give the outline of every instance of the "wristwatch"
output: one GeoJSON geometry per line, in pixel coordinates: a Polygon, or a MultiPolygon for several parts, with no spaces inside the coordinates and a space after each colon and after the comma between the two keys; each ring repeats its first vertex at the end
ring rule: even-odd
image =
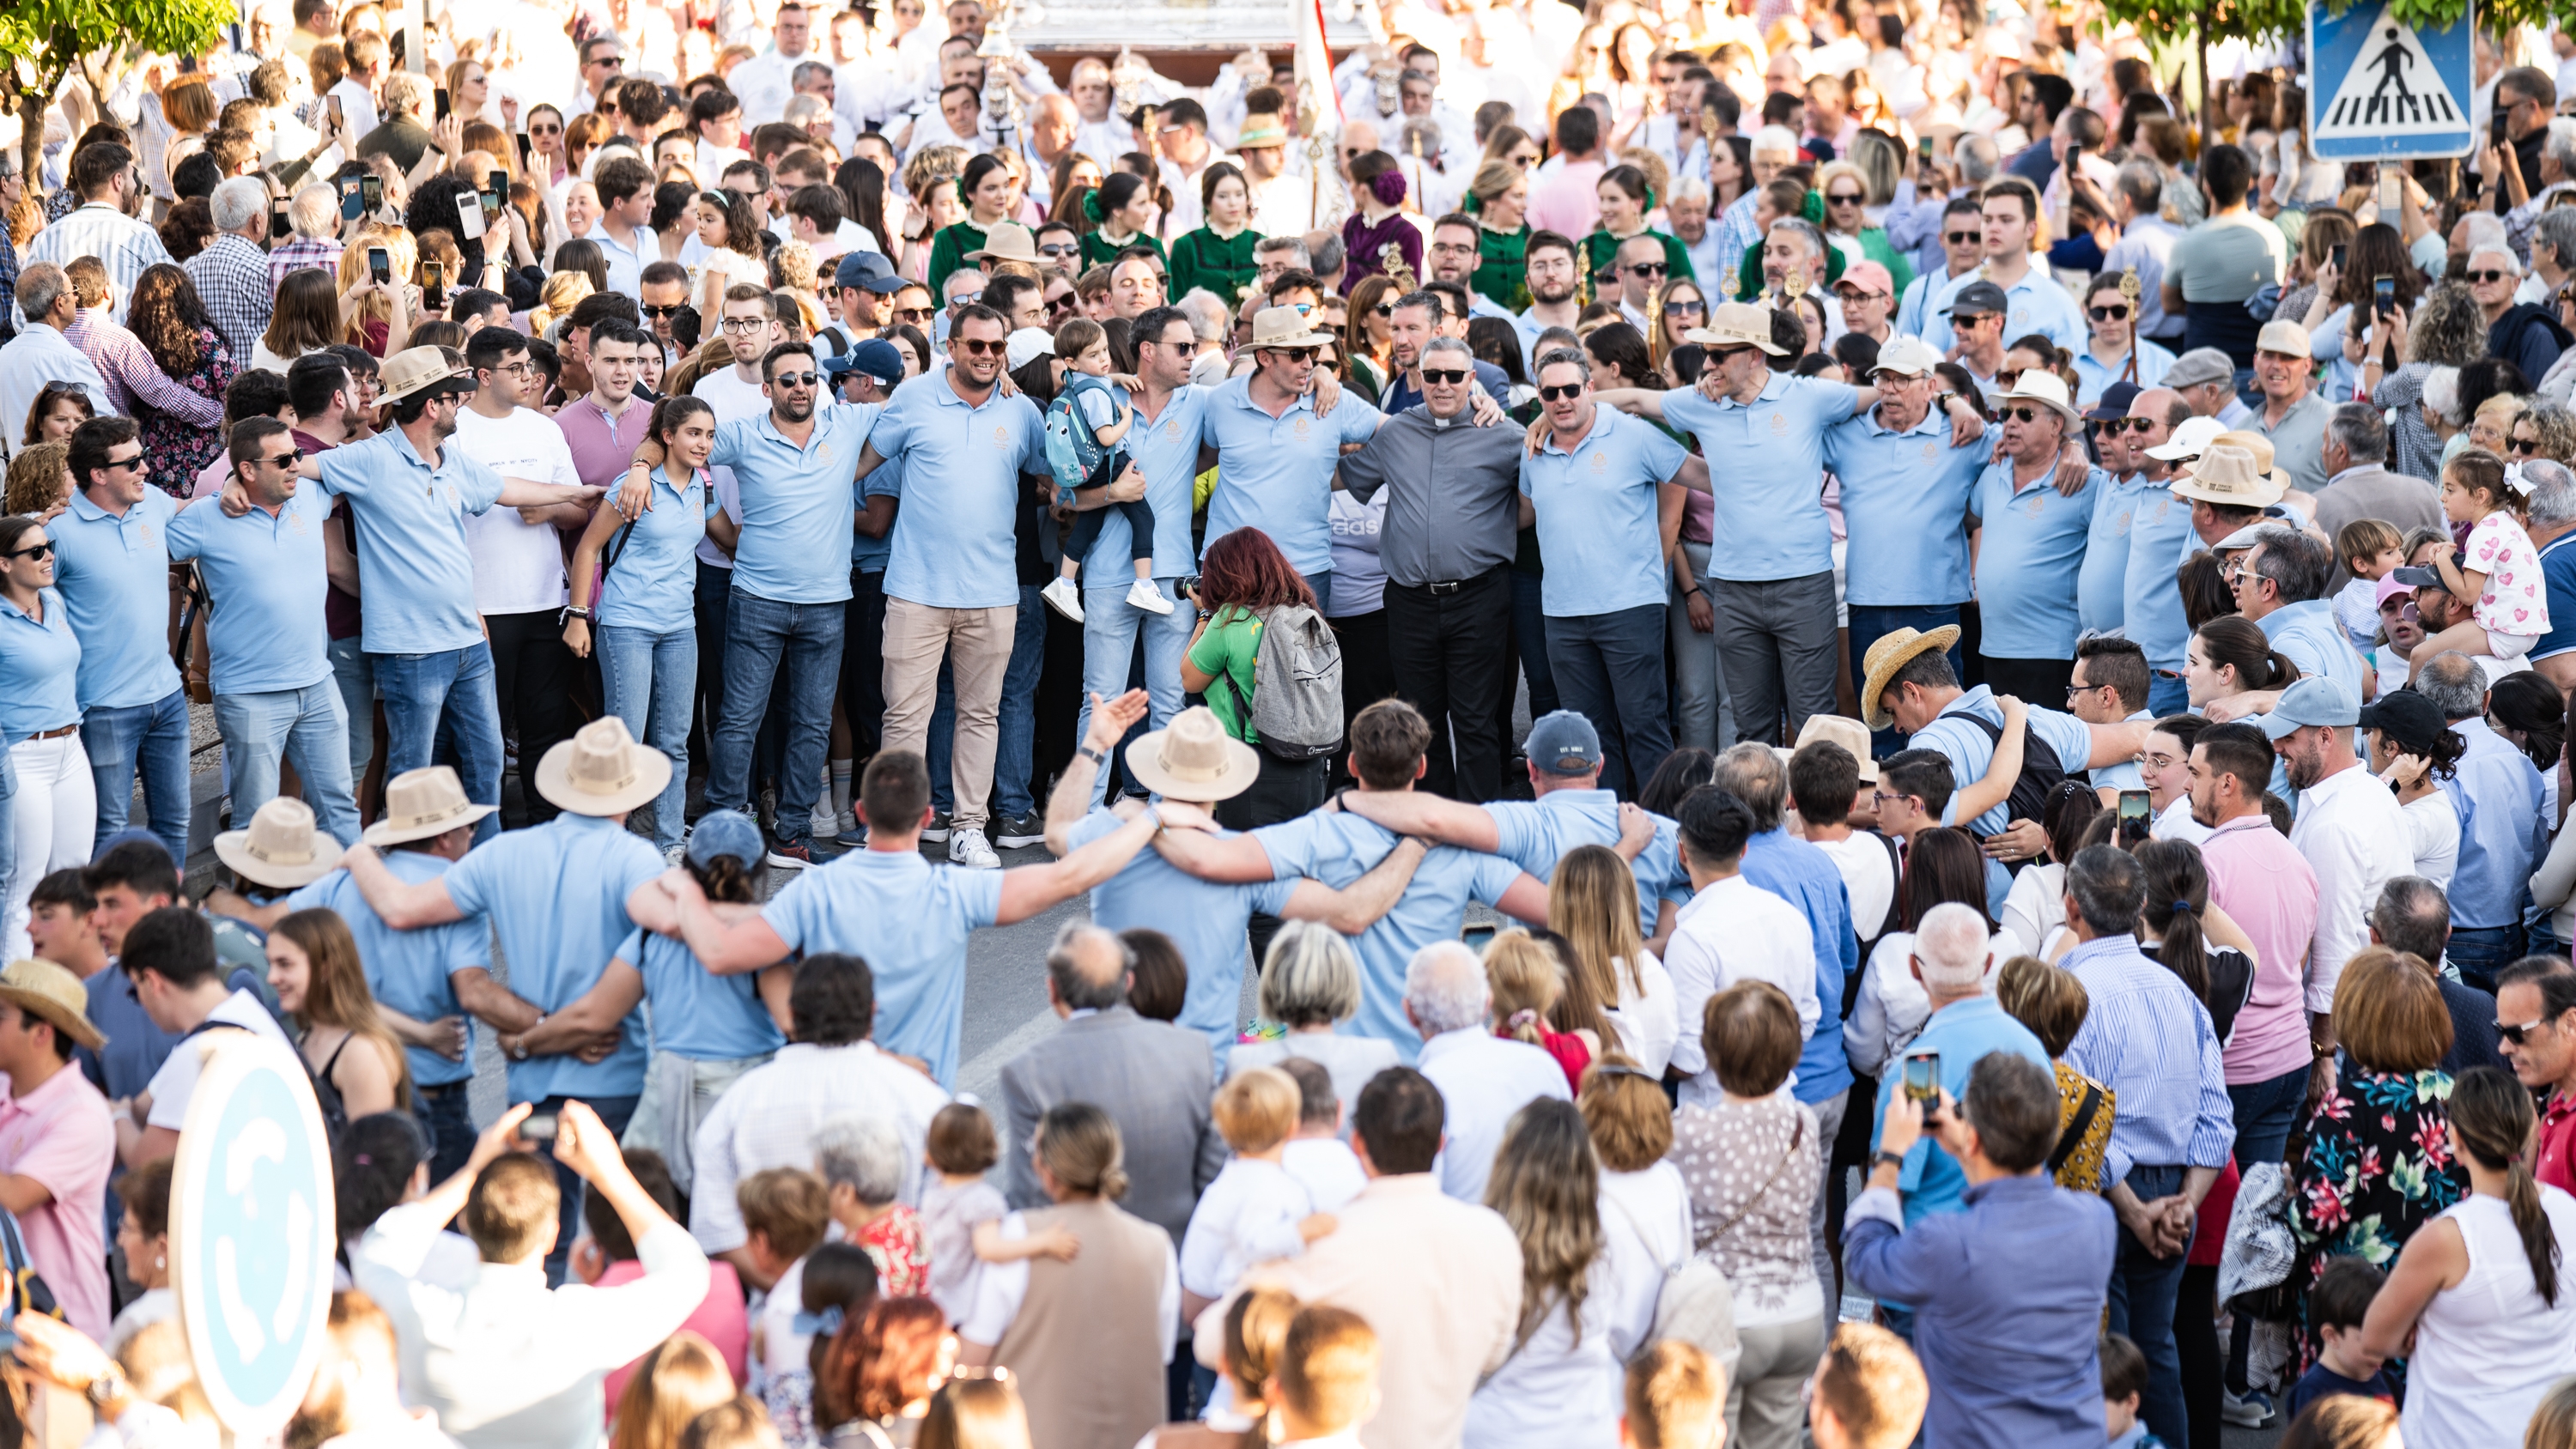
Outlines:
{"type": "Polygon", "coordinates": [[[1097,766],[1105,768],[1109,759],[1108,752],[1094,748],[1086,742],[1077,748],[1077,755],[1090,760],[1097,766]]]}
{"type": "Polygon", "coordinates": [[[102,1411],[110,1404],[128,1395],[129,1386],[120,1366],[111,1360],[101,1373],[85,1387],[85,1395],[93,1407],[102,1411]]]}
{"type": "Polygon", "coordinates": [[[1895,1166],[1901,1170],[1905,1160],[1904,1154],[1892,1152],[1882,1149],[1874,1153],[1871,1162],[1873,1170],[1880,1165],[1895,1166]]]}

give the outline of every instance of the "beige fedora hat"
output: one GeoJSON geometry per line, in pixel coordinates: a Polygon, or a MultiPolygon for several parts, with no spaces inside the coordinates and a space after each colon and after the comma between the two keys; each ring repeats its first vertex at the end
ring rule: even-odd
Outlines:
{"type": "Polygon", "coordinates": [[[2213,443],[2201,456],[2190,475],[2169,483],[2169,490],[2175,495],[2229,507],[2261,509],[2279,501],[2284,491],[2276,476],[2263,470],[2253,450],[2229,444],[2213,443]]]}
{"type": "Polygon", "coordinates": [[[1228,736],[1212,711],[1203,705],[1183,711],[1163,730],[1144,734],[1127,747],[1126,769],[1152,792],[1187,802],[1205,804],[1232,798],[1252,786],[1260,772],[1259,756],[1253,747],[1228,736]]]}
{"type": "Polygon", "coordinates": [[[1032,230],[1020,223],[1004,221],[987,228],[985,245],[981,248],[964,254],[965,261],[1004,260],[1038,264],[1041,260],[1035,246],[1032,230]]]}
{"type": "Polygon", "coordinates": [[[86,1017],[87,999],[82,980],[67,968],[41,957],[13,960],[0,970],[0,998],[52,1024],[65,1038],[95,1050],[108,1040],[86,1017]]]}
{"type": "Polygon", "coordinates": [[[221,862],[243,878],[272,889],[292,889],[309,883],[336,868],[344,849],[337,840],[318,829],[313,811],[302,799],[279,795],[258,807],[247,828],[217,833],[212,844],[221,862]]]}
{"type": "Polygon", "coordinates": [[[611,714],[582,727],[573,738],[553,745],[538,763],[534,786],[542,797],[571,813],[589,816],[608,816],[628,811],[657,798],[670,781],[672,761],[659,750],[634,742],[621,718],[611,714]]]}
{"type": "Polygon", "coordinates": [[[2058,414],[2070,430],[2081,429],[2081,417],[2073,406],[2064,380],[2054,373],[2033,369],[2024,372],[2011,390],[2005,393],[2000,401],[2006,403],[2018,400],[2040,404],[2058,414]]]}
{"type": "Polygon", "coordinates": [[[432,838],[464,825],[471,825],[496,811],[499,806],[470,803],[455,769],[444,764],[404,771],[386,784],[386,816],[366,830],[362,839],[372,848],[432,838]]]}
{"type": "Polygon", "coordinates": [[[2253,455],[2256,469],[2269,477],[2273,484],[2285,493],[2293,486],[2290,476],[2276,465],[2276,449],[2272,439],[2259,432],[2247,429],[2237,429],[2221,433],[2212,439],[2212,444],[2242,447],[2253,455]]]}
{"type": "Polygon", "coordinates": [[[1320,347],[1340,340],[1329,331],[1308,331],[1305,316],[1292,306],[1262,308],[1254,314],[1253,333],[1249,346],[1253,349],[1320,347]]]}
{"type": "Polygon", "coordinates": [[[1893,728],[1894,717],[1880,705],[1891,676],[1913,658],[1928,651],[1949,649],[1961,637],[1959,626],[1945,625],[1928,632],[1903,627],[1880,638],[1867,647],[1864,657],[1864,681],[1859,697],[1870,729],[1893,728]]]}
{"type": "Polygon", "coordinates": [[[1801,727],[1793,750],[1820,741],[1839,745],[1852,754],[1857,762],[1861,783],[1874,783],[1878,777],[1878,768],[1872,756],[1872,741],[1869,728],[1861,722],[1846,716],[1819,714],[1809,716],[1801,727]]]}
{"type": "Polygon", "coordinates": [[[380,404],[394,402],[450,379],[461,379],[471,384],[474,374],[451,350],[435,345],[408,348],[385,360],[381,368],[381,391],[378,398],[380,404]]]}
{"type": "Polygon", "coordinates": [[[1750,303],[1728,302],[1715,307],[1706,327],[1689,329],[1684,333],[1686,341],[1710,348],[1728,348],[1751,345],[1771,356],[1784,356],[1787,350],[1772,341],[1770,309],[1750,303]]]}

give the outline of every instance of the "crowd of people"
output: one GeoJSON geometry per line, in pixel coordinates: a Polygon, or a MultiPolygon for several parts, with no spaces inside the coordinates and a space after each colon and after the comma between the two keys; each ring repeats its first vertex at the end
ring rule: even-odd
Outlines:
{"type": "Polygon", "coordinates": [[[333,1144],[340,1252],[323,1356],[288,1444],[1125,1449],[1130,1445],[2219,1448],[2228,1424],[2332,1449],[2576,1449],[2576,850],[2568,756],[2576,603],[2576,38],[2479,35],[2468,159],[2352,168],[2310,156],[2301,46],[2214,45],[2210,93],[2093,4],[1385,1],[1328,76],[1254,49],[1178,80],[1136,56],[1033,57],[984,4],[449,0],[429,12],[255,0],[212,50],[75,73],[0,158],[0,1076],[0,1205],[15,1316],[0,1441],[68,1389],[129,1449],[218,1439],[171,1291],[171,1169],[206,1055],[246,1031],[299,1053],[333,1144]],[[1044,959],[1052,1027],[965,1091],[969,938],[1082,900],[1044,959]],[[478,1073],[512,1104],[477,1124],[478,1073]]]}

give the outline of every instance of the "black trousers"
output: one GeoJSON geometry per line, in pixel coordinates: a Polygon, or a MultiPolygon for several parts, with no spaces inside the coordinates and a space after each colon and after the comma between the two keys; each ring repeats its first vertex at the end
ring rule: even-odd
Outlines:
{"type": "Polygon", "coordinates": [[[1508,738],[1512,685],[1513,589],[1509,564],[1456,584],[1405,586],[1389,581],[1384,592],[1388,643],[1397,694],[1422,712],[1433,728],[1424,787],[1433,793],[1478,804],[1499,797],[1508,738]]]}
{"type": "Polygon", "coordinates": [[[2015,659],[1988,657],[1984,659],[1985,681],[1994,694],[2016,696],[2027,706],[2063,710],[2066,703],[2066,690],[2071,681],[2072,661],[2057,659],[2015,659]]]}
{"type": "Polygon", "coordinates": [[[1330,782],[1335,785],[1353,780],[1347,768],[1349,727],[1361,709],[1398,693],[1389,651],[1390,614],[1384,607],[1363,613],[1328,619],[1341,653],[1345,735],[1343,746],[1334,754],[1330,782]]]}
{"type": "Polygon", "coordinates": [[[882,740],[886,705],[883,690],[882,638],[886,608],[883,570],[864,572],[854,569],[851,574],[852,596],[846,608],[844,650],[839,685],[841,704],[852,733],[853,759],[864,762],[876,752],[882,740]]]}
{"type": "Polygon", "coordinates": [[[559,611],[549,610],[484,616],[494,667],[494,688],[503,733],[516,737],[523,802],[520,819],[503,819],[511,827],[551,820],[559,811],[534,789],[537,765],[549,748],[570,736],[576,727],[573,693],[579,661],[562,639],[559,611]]]}

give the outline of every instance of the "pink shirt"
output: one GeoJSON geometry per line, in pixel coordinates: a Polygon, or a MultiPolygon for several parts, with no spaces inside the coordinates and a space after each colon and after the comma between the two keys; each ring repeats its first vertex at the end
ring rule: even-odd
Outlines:
{"type": "Polygon", "coordinates": [[[2255,946],[2258,961],[2249,999],[2237,1016],[2223,1051],[2224,1074],[2230,1087],[2265,1082],[2308,1067],[2313,1059],[2304,1000],[2304,971],[2317,921],[2318,886],[2312,868],[2285,837],[2260,814],[2232,819],[2216,828],[2200,846],[2210,884],[2210,901],[2238,924],[2255,946]]]}
{"type": "Polygon", "coordinates": [[[1599,224],[1598,183],[1608,167],[1601,160],[1569,162],[1553,175],[1534,179],[1525,218],[1533,230],[1555,231],[1579,243],[1599,224]]]}
{"type": "Polygon", "coordinates": [[[69,1324],[95,1340],[105,1340],[111,1323],[103,1231],[103,1204],[114,1156],[114,1134],[106,1099],[74,1068],[67,1065],[31,1093],[0,1102],[0,1173],[30,1177],[47,1189],[52,1200],[19,1216],[19,1221],[33,1266],[51,1289],[69,1324]]]}
{"type": "MultiPolygon", "coordinates": [[[[737,1387],[748,1384],[746,1365],[750,1334],[744,1291],[734,1265],[721,1260],[710,1260],[710,1288],[700,1304],[680,1327],[703,1336],[722,1358],[737,1387]]],[[[611,1264],[594,1286],[604,1289],[640,1279],[645,1275],[640,1261],[626,1260],[611,1264]]],[[[636,1365],[631,1363],[608,1372],[603,1379],[605,1405],[608,1415],[614,1416],[622,1390],[636,1365]]]]}

